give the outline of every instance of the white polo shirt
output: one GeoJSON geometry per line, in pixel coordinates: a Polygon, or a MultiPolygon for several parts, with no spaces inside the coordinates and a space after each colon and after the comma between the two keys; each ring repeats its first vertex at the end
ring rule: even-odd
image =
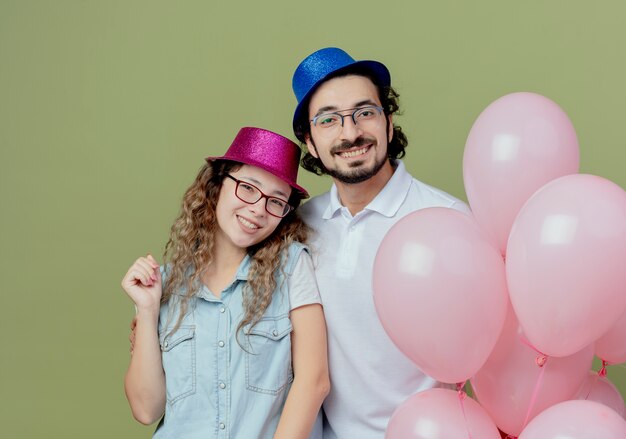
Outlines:
{"type": "Polygon", "coordinates": [[[394,174],[380,193],[360,212],[354,216],[340,203],[335,185],[326,193],[311,199],[299,209],[300,215],[315,230],[310,245],[313,255],[316,277],[324,308],[328,331],[331,390],[323,405],[327,422],[324,426],[324,439],[382,439],[389,419],[395,409],[412,394],[436,386],[437,382],[420,371],[415,364],[400,352],[386,334],[377,316],[373,302],[372,275],[374,259],[378,248],[387,231],[400,219],[411,212],[428,207],[447,207],[467,212],[468,208],[463,202],[444,192],[414,179],[407,171],[403,163],[397,160],[394,174]]]}

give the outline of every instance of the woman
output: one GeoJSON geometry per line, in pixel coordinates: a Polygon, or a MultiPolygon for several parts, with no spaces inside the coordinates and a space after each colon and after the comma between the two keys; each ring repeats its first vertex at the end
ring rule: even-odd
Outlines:
{"type": "Polygon", "coordinates": [[[308,438],[320,406],[329,389],[325,324],[310,257],[305,246],[307,228],[293,211],[308,194],[296,182],[300,152],[298,146],[280,135],[257,128],[242,128],[224,156],[209,158],[184,196],[180,215],[173,225],[162,268],[151,255],[137,259],[122,280],[122,287],[137,306],[134,350],[125,380],[126,394],[135,418],[146,425],[154,422],[165,413],[153,437],[158,438],[308,438]]]}

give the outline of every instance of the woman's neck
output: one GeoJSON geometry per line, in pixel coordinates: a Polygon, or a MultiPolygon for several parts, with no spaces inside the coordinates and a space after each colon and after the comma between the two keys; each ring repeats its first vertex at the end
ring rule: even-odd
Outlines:
{"type": "Polygon", "coordinates": [[[219,298],[222,292],[232,281],[242,260],[243,260],[246,254],[246,250],[232,245],[226,245],[217,237],[215,244],[213,254],[210,265],[204,269],[201,277],[202,281],[213,294],[219,298]]]}

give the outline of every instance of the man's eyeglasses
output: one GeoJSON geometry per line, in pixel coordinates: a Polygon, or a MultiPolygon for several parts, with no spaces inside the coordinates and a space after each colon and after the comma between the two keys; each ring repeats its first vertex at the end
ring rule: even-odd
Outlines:
{"type": "Polygon", "coordinates": [[[257,187],[247,182],[238,179],[227,173],[226,176],[236,182],[235,193],[236,197],[242,201],[249,204],[254,204],[262,198],[266,198],[265,205],[265,209],[270,215],[281,218],[285,217],[294,207],[288,204],[288,201],[275,197],[266,195],[257,187]]]}
{"type": "Polygon", "coordinates": [[[379,121],[379,117],[383,112],[383,108],[379,106],[365,106],[357,108],[342,110],[340,111],[350,113],[343,115],[338,112],[323,113],[316,116],[310,121],[315,128],[318,129],[319,133],[325,136],[331,136],[337,134],[344,125],[344,118],[350,116],[355,125],[365,127],[379,121]]]}

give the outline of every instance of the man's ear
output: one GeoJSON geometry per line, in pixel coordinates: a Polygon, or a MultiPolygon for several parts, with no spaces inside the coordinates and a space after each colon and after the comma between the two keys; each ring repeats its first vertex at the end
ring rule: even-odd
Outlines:
{"type": "Polygon", "coordinates": [[[314,157],[319,160],[319,156],[318,154],[315,146],[311,139],[310,134],[306,134],[305,136],[305,140],[308,152],[314,157]]]}
{"type": "Polygon", "coordinates": [[[388,126],[387,128],[388,142],[391,142],[393,138],[394,131],[393,122],[393,115],[389,115],[388,118],[388,126]]]}

